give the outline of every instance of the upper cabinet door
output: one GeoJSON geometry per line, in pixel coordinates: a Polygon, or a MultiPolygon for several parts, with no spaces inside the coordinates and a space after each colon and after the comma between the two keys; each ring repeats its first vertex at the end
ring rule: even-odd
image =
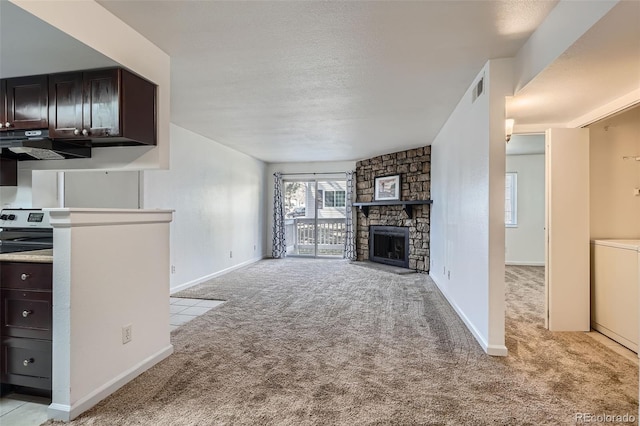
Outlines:
{"type": "Polygon", "coordinates": [[[120,86],[119,69],[109,69],[105,70],[89,71],[84,73],[83,78],[84,82],[83,113],[83,129],[87,129],[90,137],[120,136],[120,86]]]}
{"type": "Polygon", "coordinates": [[[39,75],[37,76],[22,77],[6,79],[6,113],[6,120],[4,124],[4,128],[13,129],[43,129],[48,127],[48,75],[39,75]]]}
{"type": "Polygon", "coordinates": [[[82,133],[83,128],[82,111],[83,104],[82,87],[82,72],[69,73],[55,74],[49,76],[49,97],[50,101],[49,114],[49,129],[50,137],[57,138],[87,138],[82,133]]]}

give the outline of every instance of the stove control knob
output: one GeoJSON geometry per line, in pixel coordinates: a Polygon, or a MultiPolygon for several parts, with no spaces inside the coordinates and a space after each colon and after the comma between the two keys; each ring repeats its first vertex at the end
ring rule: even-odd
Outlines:
{"type": "Polygon", "coordinates": [[[0,216],[0,220],[6,220],[8,219],[8,215],[4,214],[3,214],[1,215],[0,216]]]}
{"type": "Polygon", "coordinates": [[[16,219],[16,215],[14,214],[9,214],[8,216],[8,220],[14,220],[16,219]]]}

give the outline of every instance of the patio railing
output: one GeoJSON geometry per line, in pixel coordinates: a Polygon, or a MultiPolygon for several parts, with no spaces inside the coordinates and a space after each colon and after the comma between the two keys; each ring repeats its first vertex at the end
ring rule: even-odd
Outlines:
{"type": "MultiPolygon", "coordinates": [[[[285,238],[287,246],[287,254],[292,255],[313,255],[316,244],[316,233],[315,231],[316,219],[310,218],[285,219],[285,238]]],[[[346,228],[344,218],[336,219],[325,219],[317,218],[317,255],[340,256],[343,254],[346,228]]]]}

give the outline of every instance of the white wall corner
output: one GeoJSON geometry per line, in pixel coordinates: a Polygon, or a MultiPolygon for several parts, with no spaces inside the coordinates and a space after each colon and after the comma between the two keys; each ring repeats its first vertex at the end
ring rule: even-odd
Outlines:
{"type": "Polygon", "coordinates": [[[582,2],[567,0],[562,0],[555,7],[522,47],[515,57],[515,92],[522,89],[572,45],[598,21],[603,17],[617,4],[619,0],[605,0],[586,2],[582,2]]]}
{"type": "Polygon", "coordinates": [[[514,70],[514,58],[506,58],[489,61],[489,126],[490,131],[489,146],[489,219],[488,293],[488,352],[492,355],[501,355],[506,354],[505,339],[505,240],[504,210],[506,159],[506,145],[504,129],[504,121],[506,117],[506,97],[513,94],[514,70]]]}
{"type": "Polygon", "coordinates": [[[438,277],[430,272],[429,275],[432,279],[441,293],[463,322],[481,347],[488,355],[495,356],[507,356],[508,352],[507,348],[504,344],[500,345],[489,344],[485,336],[478,330],[474,324],[466,315],[462,309],[457,304],[454,299],[449,296],[445,286],[440,283],[438,277]]]}
{"type": "Polygon", "coordinates": [[[259,261],[266,258],[266,256],[262,256],[253,258],[241,263],[219,271],[188,281],[188,282],[171,287],[170,292],[172,295],[181,291],[192,287],[199,284],[220,276],[225,275],[231,272],[239,269],[259,261]]]}
{"type": "Polygon", "coordinates": [[[67,422],[72,420],[101,401],[108,396],[156,364],[168,357],[173,353],[173,346],[169,345],[111,380],[99,388],[70,405],[55,403],[50,404],[47,411],[48,419],[59,420],[67,422]]]}

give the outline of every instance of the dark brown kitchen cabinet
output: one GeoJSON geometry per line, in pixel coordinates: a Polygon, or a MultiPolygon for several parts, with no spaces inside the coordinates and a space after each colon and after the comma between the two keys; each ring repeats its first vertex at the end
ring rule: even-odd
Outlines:
{"type": "Polygon", "coordinates": [[[0,85],[0,131],[15,130],[44,129],[48,127],[48,75],[37,75],[32,76],[3,79],[0,85]]]}
{"type": "Polygon", "coordinates": [[[137,145],[141,144],[156,145],[156,85],[122,68],[107,69],[57,74],[50,75],[49,90],[50,105],[49,110],[49,129],[50,137],[60,139],[89,141],[95,146],[137,145]]]}
{"type": "Polygon", "coordinates": [[[4,158],[0,157],[0,186],[17,186],[17,160],[15,159],[4,158]]]}
{"type": "Polygon", "coordinates": [[[6,79],[0,79],[0,132],[6,131],[6,126],[5,128],[6,120],[6,79]]]}
{"type": "Polygon", "coordinates": [[[50,395],[52,387],[52,263],[43,263],[0,262],[0,387],[3,392],[16,391],[41,395],[50,395]]]}
{"type": "Polygon", "coordinates": [[[81,136],[83,111],[83,103],[82,72],[75,72],[73,73],[67,73],[50,75],[49,82],[49,96],[50,100],[49,113],[49,135],[53,138],[69,138],[81,136]]]}

